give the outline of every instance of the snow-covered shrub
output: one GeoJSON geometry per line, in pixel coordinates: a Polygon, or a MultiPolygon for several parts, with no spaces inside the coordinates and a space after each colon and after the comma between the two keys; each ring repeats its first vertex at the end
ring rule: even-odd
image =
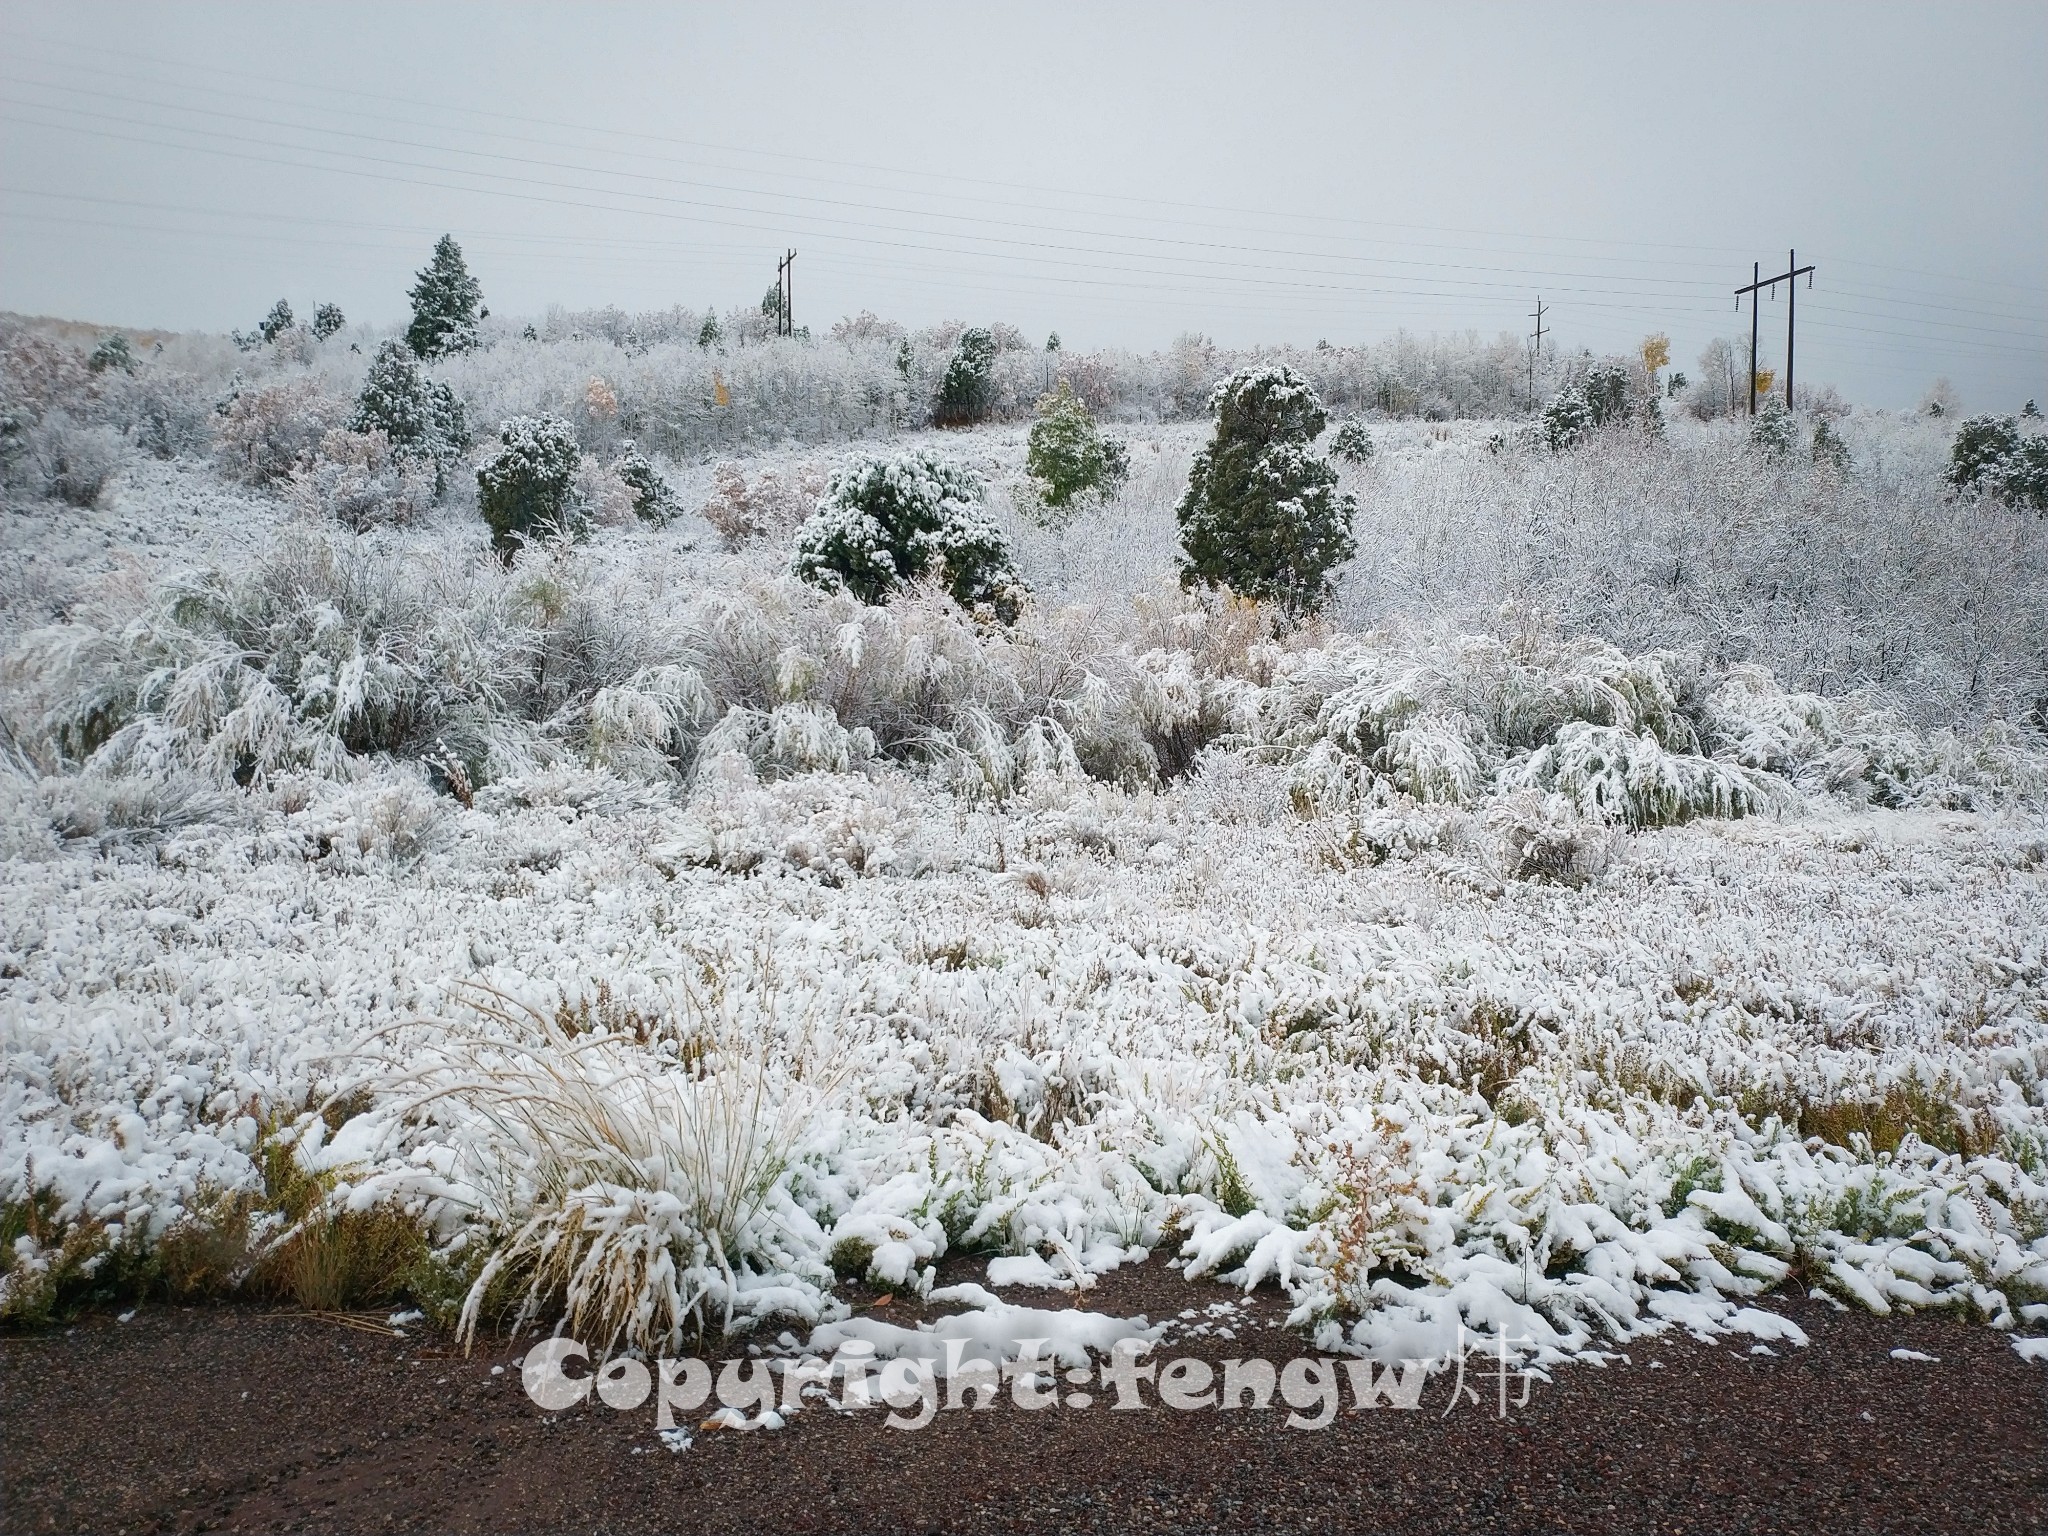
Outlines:
{"type": "Polygon", "coordinates": [[[183,775],[155,776],[64,774],[35,780],[32,792],[57,835],[68,842],[86,842],[102,847],[156,841],[174,832],[229,817],[223,798],[202,780],[183,775]]]}
{"type": "Polygon", "coordinates": [[[628,488],[632,497],[632,511],[642,520],[658,525],[667,523],[679,509],[674,490],[652,462],[636,448],[630,439],[622,445],[622,453],[612,467],[613,472],[628,488]]]}
{"type": "Polygon", "coordinates": [[[394,454],[423,461],[432,466],[437,496],[444,484],[446,469],[470,443],[464,407],[447,384],[429,379],[404,344],[389,340],[380,347],[367,372],[350,425],[354,433],[382,433],[394,454]]]}
{"type": "Polygon", "coordinates": [[[395,453],[382,430],[363,431],[332,430],[325,434],[313,459],[292,472],[287,496],[299,514],[321,522],[330,519],[355,533],[380,525],[403,526],[427,514],[436,499],[436,476],[433,466],[416,455],[395,453]]]}
{"type": "Polygon", "coordinates": [[[989,330],[970,327],[961,332],[942,379],[931,411],[934,423],[941,426],[966,426],[985,420],[993,405],[996,340],[989,330]]]}
{"type": "Polygon", "coordinates": [[[74,350],[10,322],[0,322],[0,435],[0,447],[14,457],[25,451],[27,431],[48,412],[61,410],[79,417],[90,417],[101,384],[74,350]]]}
{"type": "Polygon", "coordinates": [[[227,474],[256,486],[277,484],[312,458],[325,434],[343,425],[349,410],[347,403],[328,393],[319,378],[297,377],[254,388],[242,388],[229,400],[216,428],[217,461],[227,474]]]}
{"type": "Polygon", "coordinates": [[[1605,818],[1583,816],[1573,801],[1565,796],[1526,790],[1500,796],[1488,813],[1488,822],[1501,838],[1504,870],[1509,879],[1531,880],[1580,887],[1599,877],[1614,855],[1616,835],[1605,818]]]}
{"type": "Polygon", "coordinates": [[[1122,444],[1102,433],[1064,376],[1053,391],[1038,402],[1039,420],[1029,429],[1025,467],[1034,484],[1038,502],[1056,519],[1070,514],[1083,499],[1112,500],[1130,474],[1128,455],[1122,444]]]}
{"type": "Polygon", "coordinates": [[[73,421],[68,414],[58,410],[45,417],[27,432],[29,449],[40,476],[43,492],[77,507],[96,505],[109,482],[117,475],[129,456],[129,444],[119,431],[110,426],[88,425],[73,421]]]}
{"type": "Polygon", "coordinates": [[[409,294],[414,312],[405,339],[414,356],[426,362],[472,348],[478,343],[478,324],[483,315],[480,285],[467,269],[459,246],[450,234],[438,239],[429,264],[416,275],[416,282],[409,294]]]}
{"type": "Polygon", "coordinates": [[[1016,617],[1022,597],[1003,537],[981,508],[984,486],[978,475],[930,450],[919,448],[889,456],[862,456],[833,476],[817,510],[798,532],[793,568],[798,577],[828,590],[845,591],[867,605],[883,604],[905,585],[930,577],[942,580],[956,602],[970,611],[985,607],[1006,621],[1016,617]]]}
{"type": "Polygon", "coordinates": [[[1212,440],[1197,454],[1186,493],[1175,512],[1183,544],[1183,584],[1220,586],[1257,601],[1274,603],[1291,619],[1317,612],[1326,600],[1332,571],[1356,551],[1350,532],[1356,501],[1337,490],[1337,471],[1310,450],[1328,420],[1312,385],[1289,367],[1246,368],[1215,388],[1209,403],[1217,422],[1212,440]]]}
{"type": "Polygon", "coordinates": [[[201,379],[192,374],[156,364],[138,367],[133,373],[114,381],[106,396],[104,408],[111,424],[120,425],[137,449],[160,459],[204,458],[213,445],[216,421],[213,402],[201,379]]]}
{"type": "Polygon", "coordinates": [[[1832,700],[1812,693],[1784,691],[1762,668],[1744,665],[1731,668],[1708,699],[1709,740],[1717,753],[1738,764],[1790,781],[1802,789],[1892,807],[1917,804],[1927,797],[1940,804],[1946,786],[1936,781],[1936,756],[1930,742],[1885,704],[1857,692],[1832,700]]]}
{"type": "Polygon", "coordinates": [[[1669,752],[1650,734],[1579,721],[1562,727],[1556,738],[1501,775],[1503,786],[1533,788],[1563,797],[1583,816],[1622,823],[1632,828],[1674,825],[1700,817],[1735,818],[1762,810],[1769,802],[1764,784],[1740,767],[1695,755],[1669,752]]]}
{"type": "Polygon", "coordinates": [[[634,519],[637,498],[634,489],[614,467],[604,465],[593,456],[584,455],[579,463],[575,478],[574,500],[581,516],[591,524],[601,527],[618,527],[630,524],[634,519]]]}
{"type": "Polygon", "coordinates": [[[1403,795],[1424,803],[1473,804],[1488,794],[1533,787],[1564,796],[1585,816],[1643,826],[1665,825],[1699,816],[1739,816],[1763,808],[1768,794],[1754,774],[1702,755],[1699,724],[1710,712],[1676,656],[1628,656],[1596,641],[1563,642],[1538,632],[1511,644],[1472,635],[1416,652],[1388,636],[1371,636],[1283,663],[1274,685],[1238,705],[1241,728],[1267,750],[1295,754],[1294,794],[1303,807],[1326,809],[1403,795]]]}
{"type": "Polygon", "coordinates": [[[1341,425],[1332,438],[1331,453],[1335,457],[1355,465],[1371,463],[1376,447],[1370,433],[1362,422],[1350,421],[1341,425]]]}
{"type": "Polygon", "coordinates": [[[713,490],[700,513],[719,532],[729,549],[736,549],[750,539],[763,538],[778,542],[797,531],[815,510],[828,485],[828,476],[815,466],[805,465],[786,472],[771,468],[760,471],[751,483],[739,466],[722,461],[713,470],[713,490]]]}
{"type": "Polygon", "coordinates": [[[575,492],[581,452],[571,424],[556,416],[512,418],[501,425],[499,451],[476,470],[480,512],[491,530],[493,548],[507,562],[523,544],[534,538],[577,531],[582,521],[575,492]]]}

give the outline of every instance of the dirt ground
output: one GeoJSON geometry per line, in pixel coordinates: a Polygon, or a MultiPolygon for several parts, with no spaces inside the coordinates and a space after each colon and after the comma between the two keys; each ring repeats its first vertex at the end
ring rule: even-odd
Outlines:
{"type": "MultiPolygon", "coordinates": [[[[1748,1337],[1702,1345],[1682,1335],[1633,1346],[1625,1364],[1567,1367],[1502,1420],[1493,1383],[1446,1415],[1450,1378],[1431,1380],[1419,1412],[1346,1412],[1326,1431],[1288,1431],[1274,1411],[1112,1414],[1099,1408],[942,1413],[923,1431],[891,1431],[880,1415],[804,1411],[780,1432],[700,1433],[675,1453],[656,1438],[653,1407],[542,1412],[521,1391],[517,1343],[496,1340],[467,1358],[428,1332],[400,1338],[256,1307],[143,1308],[126,1323],[96,1313],[65,1329],[0,1337],[0,1522],[10,1532],[224,1531],[627,1532],[659,1531],[1404,1532],[2022,1532],[2048,1530],[2048,1368],[2020,1360],[2002,1334],[1947,1318],[1877,1318],[1791,1297],[1772,1303],[1809,1333],[1811,1347],[1755,1355],[1748,1337]],[[1901,1363],[1889,1354],[1901,1346],[1939,1358],[1901,1363]]],[[[1160,1318],[1238,1296],[1149,1266],[1106,1277],[1086,1306],[1160,1318]]],[[[1232,1321],[1238,1337],[1174,1340],[1164,1353],[1287,1359],[1305,1352],[1268,1295],[1232,1321]]],[[[1056,1293],[1025,1292],[1011,1299],[1067,1305],[1056,1293]]],[[[895,1301],[881,1315],[901,1322],[917,1314],[895,1301]]]]}

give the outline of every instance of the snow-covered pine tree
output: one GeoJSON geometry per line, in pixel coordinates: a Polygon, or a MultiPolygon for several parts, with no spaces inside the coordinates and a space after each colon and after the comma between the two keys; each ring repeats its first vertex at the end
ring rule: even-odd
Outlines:
{"type": "Polygon", "coordinates": [[[997,345],[993,333],[985,328],[971,327],[961,333],[941,383],[933,409],[934,423],[943,426],[974,424],[986,418],[993,404],[993,379],[997,345]]]}
{"type": "Polygon", "coordinates": [[[1995,482],[2004,463],[2020,446],[2020,432],[2014,418],[1986,416],[1969,418],[1958,426],[1951,447],[1950,463],[1945,476],[1950,486],[1959,491],[1967,491],[1988,480],[1995,482]]]}
{"type": "Polygon", "coordinates": [[[132,349],[125,335],[114,333],[102,338],[88,358],[88,370],[96,375],[114,368],[125,373],[134,373],[136,364],[132,349]]]}
{"type": "Polygon", "coordinates": [[[1356,465],[1368,464],[1374,456],[1375,446],[1369,431],[1362,422],[1353,421],[1342,424],[1332,438],[1331,451],[1334,456],[1356,465]]]}
{"type": "Polygon", "coordinates": [[[280,298],[265,318],[258,324],[258,335],[264,343],[273,342],[294,324],[294,315],[291,307],[286,299],[280,298]]]}
{"type": "Polygon", "coordinates": [[[1046,515],[1047,525],[1056,525],[1072,514],[1077,502],[1090,497],[1105,501],[1113,497],[1129,475],[1128,455],[1122,444],[1102,433],[1067,379],[1061,377],[1055,391],[1039,399],[1039,419],[1028,433],[1026,466],[1046,515]]]}
{"type": "Polygon", "coordinates": [[[406,342],[418,359],[431,360],[476,346],[482,296],[480,285],[466,267],[460,248],[452,236],[444,234],[438,241],[429,264],[419,272],[409,295],[413,306],[413,318],[406,333],[406,342]]]}
{"type": "Polygon", "coordinates": [[[1337,471],[1309,447],[1327,424],[1327,416],[1311,383],[1289,367],[1269,365],[1243,369],[1215,387],[1208,402],[1218,422],[1212,441],[1198,453],[1176,515],[1182,533],[1182,584],[1223,586],[1241,596],[1275,604],[1291,619],[1317,612],[1328,597],[1330,574],[1356,551],[1351,531],[1356,501],[1337,491],[1337,471]]]}
{"type": "Polygon", "coordinates": [[[1851,467],[1851,456],[1847,444],[1825,415],[1819,415],[1815,420],[1811,440],[1811,455],[1815,464],[1831,469],[1845,475],[1851,467]]]}
{"type": "Polygon", "coordinates": [[[1752,424],[1749,434],[1751,445],[1770,458],[1782,458],[1796,445],[1798,432],[1796,424],[1780,399],[1769,395],[1760,404],[1758,413],[1752,424]]]}
{"type": "Polygon", "coordinates": [[[333,303],[322,303],[317,306],[311,327],[312,333],[317,339],[324,340],[334,335],[344,328],[346,322],[343,312],[339,306],[333,303]]]}
{"type": "Polygon", "coordinates": [[[405,344],[395,340],[384,342],[370,365],[349,430],[359,432],[382,431],[396,457],[429,460],[435,465],[437,497],[445,487],[445,470],[471,441],[461,403],[447,385],[428,379],[405,344]]]}
{"type": "Polygon", "coordinates": [[[1592,409],[1581,386],[1574,385],[1560,391],[1546,404],[1542,417],[1542,430],[1546,445],[1554,452],[1566,451],[1577,446],[1589,436],[1595,423],[1592,409]]]}

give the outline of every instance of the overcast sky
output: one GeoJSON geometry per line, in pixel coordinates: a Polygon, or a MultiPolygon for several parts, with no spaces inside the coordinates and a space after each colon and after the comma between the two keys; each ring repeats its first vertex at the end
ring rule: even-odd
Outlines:
{"type": "MultiPolygon", "coordinates": [[[[0,308],[140,327],[248,329],[276,298],[338,301],[353,319],[395,323],[434,235],[455,232],[498,315],[611,304],[628,309],[757,301],[784,247],[796,248],[796,319],[816,330],[863,308],[910,323],[999,319],[1082,346],[1158,347],[1191,330],[1230,344],[1372,340],[1396,330],[1524,332],[1539,294],[1559,343],[1612,352],[1662,329],[1685,368],[1712,336],[1748,330],[1731,290],[1794,248],[1819,271],[1799,297],[1798,376],[1877,404],[1912,404],[1942,374],[1974,409],[2011,409],[2048,387],[2048,5],[1489,6],[1336,4],[907,6],[105,5],[11,0],[0,12],[0,308]]],[[[1783,350],[1783,294],[1763,306],[1767,362],[1783,350]]]]}

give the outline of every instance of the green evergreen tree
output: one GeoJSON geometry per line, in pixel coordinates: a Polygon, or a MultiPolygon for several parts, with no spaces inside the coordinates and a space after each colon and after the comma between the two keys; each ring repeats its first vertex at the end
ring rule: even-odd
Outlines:
{"type": "Polygon", "coordinates": [[[942,380],[933,409],[933,420],[940,426],[971,425],[986,419],[992,407],[994,394],[994,365],[998,347],[991,331],[973,326],[962,332],[942,380]]]}
{"type": "Polygon", "coordinates": [[[1067,512],[1079,500],[1091,496],[1104,500],[1112,498],[1128,476],[1128,455],[1121,444],[1103,434],[1067,380],[1062,377],[1055,390],[1038,401],[1039,419],[1028,433],[1026,467],[1044,507],[1055,513],[1067,512]]]}
{"type": "Polygon", "coordinates": [[[1589,436],[1595,424],[1592,409],[1580,387],[1575,385],[1561,390],[1546,404],[1542,417],[1542,431],[1546,445],[1555,453],[1578,447],[1589,436]]]}
{"type": "Polygon", "coordinates": [[[1328,420],[1311,382],[1286,366],[1262,366],[1242,370],[1214,388],[1208,406],[1218,420],[1213,438],[1198,454],[1176,514],[1182,538],[1181,582],[1225,587],[1239,595],[1277,605],[1290,620],[1317,612],[1327,599],[1331,573],[1356,551],[1351,531],[1356,501],[1337,491],[1337,470],[1310,450],[1328,420]]]}
{"type": "Polygon", "coordinates": [[[1832,469],[1838,473],[1846,474],[1851,467],[1851,457],[1847,444],[1825,416],[1818,416],[1815,421],[1810,444],[1812,458],[1815,464],[1832,469]]]}
{"type": "Polygon", "coordinates": [[[88,358],[88,371],[97,374],[113,368],[125,373],[134,373],[135,361],[130,343],[124,334],[115,333],[102,338],[88,358]]]}
{"type": "Polygon", "coordinates": [[[325,340],[342,330],[346,324],[343,312],[338,305],[331,303],[321,303],[316,308],[311,330],[316,339],[325,340]]]}
{"type": "Polygon", "coordinates": [[[1333,437],[1331,451],[1334,456],[1354,464],[1361,465],[1369,463],[1374,456],[1375,445],[1369,432],[1362,422],[1352,421],[1341,425],[1333,437]]]}
{"type": "Polygon", "coordinates": [[[406,332],[406,342],[417,358],[429,361],[476,346],[478,322],[482,317],[480,285],[467,269],[460,248],[451,235],[443,235],[436,245],[430,263],[417,274],[417,280],[409,295],[413,308],[413,319],[406,332]]]}
{"type": "Polygon", "coordinates": [[[632,441],[623,442],[621,455],[614,466],[614,472],[633,490],[635,512],[641,519],[658,525],[665,524],[675,513],[678,503],[672,488],[651,461],[636,449],[632,441]]]}
{"type": "Polygon", "coordinates": [[[1750,429],[1750,444],[1768,457],[1783,458],[1796,445],[1798,434],[1797,425],[1779,397],[1769,395],[1760,403],[1758,413],[1750,429]]]}
{"type": "Polygon", "coordinates": [[[291,307],[286,299],[280,298],[265,318],[258,324],[258,335],[264,343],[274,342],[280,334],[294,326],[294,315],[291,307]]]}
{"type": "Polygon", "coordinates": [[[1949,485],[1959,491],[1968,490],[1987,480],[1995,482],[2004,463],[2019,449],[2021,438],[2017,422],[2011,417],[1980,416],[1965,420],[1958,426],[1952,443],[1950,461],[1946,476],[1949,485]]]}

